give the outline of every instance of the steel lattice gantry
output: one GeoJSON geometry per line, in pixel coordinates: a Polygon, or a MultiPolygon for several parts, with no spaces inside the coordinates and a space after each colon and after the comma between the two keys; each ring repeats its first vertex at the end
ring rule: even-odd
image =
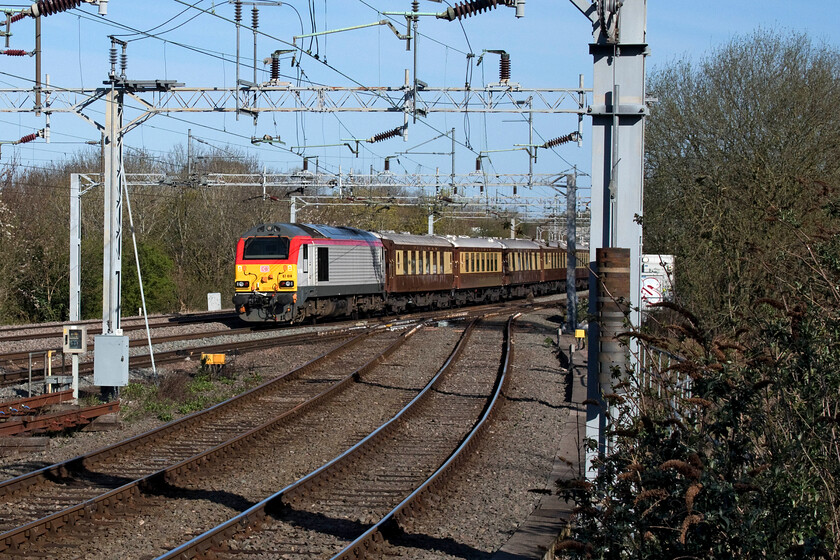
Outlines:
{"type": "MultiPolygon", "coordinates": [[[[410,112],[415,110],[419,113],[504,113],[585,114],[585,94],[592,89],[532,89],[513,86],[494,86],[482,88],[424,88],[417,91],[416,102],[411,87],[357,87],[353,88],[321,86],[306,87],[284,86],[265,86],[245,88],[185,87],[163,80],[141,81],[119,80],[115,85],[139,103],[143,110],[151,114],[173,112],[240,112],[251,114],[270,112],[410,112]],[[532,96],[532,104],[528,107],[521,106],[517,101],[532,96]]],[[[105,96],[111,88],[83,89],[45,88],[41,91],[45,98],[43,110],[48,113],[80,113],[91,104],[105,96]]],[[[0,89],[0,112],[34,112],[36,94],[33,90],[0,89]]]]}

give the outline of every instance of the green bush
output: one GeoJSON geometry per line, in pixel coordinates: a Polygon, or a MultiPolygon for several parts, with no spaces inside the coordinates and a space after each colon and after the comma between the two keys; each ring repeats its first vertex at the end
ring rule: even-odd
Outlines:
{"type": "Polygon", "coordinates": [[[561,495],[577,503],[574,535],[559,547],[571,556],[593,558],[728,558],[758,559],[777,558],[834,558],[840,551],[840,440],[837,433],[840,413],[840,300],[831,307],[811,299],[811,305],[787,307],[777,301],[755,301],[754,305],[768,307],[769,319],[762,323],[747,344],[704,335],[690,320],[673,331],[670,341],[641,338],[643,352],[651,342],[674,345],[689,358],[662,371],[646,370],[645,377],[656,381],[646,387],[629,371],[616,384],[624,392],[604,397],[615,406],[609,428],[612,449],[595,463],[599,471],[594,480],[568,480],[561,485],[561,495]],[[682,390],[676,380],[690,378],[691,391],[682,390]]]}

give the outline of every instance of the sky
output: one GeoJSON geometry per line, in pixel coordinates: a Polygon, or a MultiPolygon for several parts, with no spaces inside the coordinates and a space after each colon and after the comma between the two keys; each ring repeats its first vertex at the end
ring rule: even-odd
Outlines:
{"type": "MultiPolygon", "coordinates": [[[[514,145],[529,143],[526,115],[436,114],[410,122],[406,139],[399,137],[374,144],[362,143],[358,158],[345,147],[318,147],[351,138],[366,138],[402,125],[402,114],[262,114],[257,122],[245,115],[194,113],[157,115],[125,135],[126,148],[162,156],[175,147],[185,147],[189,128],[197,150],[214,148],[257,157],[269,170],[283,171],[301,165],[300,153],[316,157],[324,171],[382,171],[386,156],[396,155],[390,168],[396,173],[449,173],[451,140],[436,137],[454,127],[456,131],[456,174],[474,172],[476,156],[485,151],[485,170],[494,173],[528,173],[528,155],[514,145]],[[285,145],[251,144],[251,137],[279,137],[285,145]]],[[[57,88],[101,88],[108,77],[110,34],[128,42],[128,78],[132,80],[169,79],[191,86],[233,87],[236,79],[236,34],[232,4],[218,0],[109,0],[104,18],[90,5],[42,18],[43,72],[57,88]]],[[[484,50],[505,50],[511,56],[511,80],[525,88],[576,88],[581,74],[586,88],[592,83],[591,34],[587,19],[567,0],[527,0],[524,18],[516,19],[513,9],[502,7],[455,23],[430,17],[420,18],[417,77],[432,87],[480,87],[498,81],[499,56],[484,50]]],[[[840,46],[834,22],[840,21],[840,2],[822,2],[818,10],[799,0],[708,0],[701,2],[649,0],[647,37],[651,52],[646,64],[649,72],[685,56],[695,61],[737,36],[763,30],[803,32],[817,42],[840,46]]],[[[413,55],[387,26],[373,26],[295,42],[310,52],[294,58],[300,65],[292,68],[290,55],[281,55],[281,79],[292,83],[343,86],[402,86],[406,70],[413,68],[413,55]]],[[[250,29],[252,3],[260,3],[257,45],[258,81],[268,80],[264,59],[277,49],[287,48],[297,34],[321,31],[370,24],[385,18],[383,11],[409,11],[412,2],[388,0],[246,0],[240,38],[240,79],[253,80],[254,35],[250,29]]],[[[99,150],[85,142],[99,142],[99,132],[90,124],[74,115],[53,115],[49,145],[42,139],[23,145],[2,144],[0,171],[14,158],[22,166],[42,167],[81,150],[99,150]]],[[[583,146],[571,143],[549,150],[539,149],[534,173],[565,174],[576,168],[583,174],[578,184],[585,188],[591,157],[587,140],[590,123],[583,119],[583,146]]],[[[0,56],[0,89],[25,89],[33,87],[35,58],[0,56]]],[[[44,127],[45,118],[26,113],[10,113],[0,97],[0,142],[12,141],[44,127]]],[[[578,129],[576,115],[535,115],[533,143],[538,144],[578,129]]],[[[14,24],[9,49],[34,49],[34,22],[28,18],[14,24]]],[[[103,103],[92,104],[85,112],[92,119],[104,124],[103,103]]],[[[420,12],[441,12],[446,3],[421,0],[420,12]]],[[[0,1],[0,9],[18,10],[29,3],[0,1]]],[[[535,189],[519,196],[551,196],[551,190],[535,189]]],[[[137,117],[137,103],[130,100],[126,120],[137,117]]],[[[396,15],[393,23],[404,32],[405,20],[396,15]]]]}

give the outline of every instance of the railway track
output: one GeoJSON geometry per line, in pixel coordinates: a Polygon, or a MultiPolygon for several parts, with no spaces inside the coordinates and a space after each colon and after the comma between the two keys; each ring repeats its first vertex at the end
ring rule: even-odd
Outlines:
{"type": "Polygon", "coordinates": [[[120,406],[119,400],[92,406],[48,414],[42,414],[31,416],[21,416],[7,422],[0,422],[0,437],[27,434],[37,434],[63,431],[63,430],[85,425],[97,418],[104,415],[119,412],[120,406]]]}
{"type": "MultiPolygon", "coordinates": [[[[169,327],[187,324],[214,322],[231,322],[238,319],[238,315],[232,311],[223,311],[219,312],[205,312],[201,313],[154,316],[149,318],[149,328],[158,328],[169,327]]],[[[17,325],[0,327],[0,343],[24,340],[59,338],[63,336],[63,325],[50,324],[46,325],[17,325]]],[[[146,324],[141,318],[123,318],[121,326],[125,332],[146,329],[146,324]]],[[[101,319],[73,322],[74,325],[87,326],[89,335],[101,334],[101,319]]]]}
{"type": "MultiPolygon", "coordinates": [[[[170,363],[198,357],[203,353],[216,353],[243,352],[263,348],[270,345],[285,344],[296,344],[320,337],[325,339],[346,337],[356,329],[341,328],[311,333],[288,334],[283,331],[278,331],[262,338],[215,344],[207,344],[191,349],[182,349],[164,352],[155,352],[154,359],[156,364],[170,363]]],[[[253,329],[249,327],[238,329],[184,334],[153,338],[153,344],[182,341],[197,340],[219,336],[237,336],[253,334],[253,329]]],[[[28,368],[8,371],[0,374],[0,386],[14,385],[28,381],[30,373],[28,368]]],[[[151,357],[147,354],[140,354],[129,357],[129,368],[142,368],[151,366],[151,357]]],[[[93,374],[93,361],[79,363],[79,375],[93,374]]],[[[142,347],[148,345],[146,340],[135,340],[130,342],[131,347],[142,347]]],[[[36,375],[33,370],[32,380],[43,379],[43,371],[36,375]]],[[[4,363],[2,357],[0,355],[0,363],[4,363]]]]}
{"type": "MultiPolygon", "coordinates": [[[[361,334],[318,357],[301,367],[225,402],[121,443],[0,483],[0,502],[9,513],[0,518],[0,552],[14,549],[50,531],[85,516],[91,504],[82,504],[113,491],[121,498],[132,494],[118,489],[172,465],[201,454],[227,440],[232,439],[276,416],[278,411],[291,410],[321,391],[324,387],[341,379],[341,372],[354,365],[359,367],[377,358],[403,336],[387,331],[369,336],[361,334]]],[[[114,498],[106,497],[103,502],[108,503],[114,498]]]]}
{"type": "MultiPolygon", "coordinates": [[[[148,507],[159,508],[159,513],[139,517],[150,523],[163,512],[170,511],[173,506],[167,500],[173,493],[177,495],[195,493],[204,497],[211,490],[206,487],[208,476],[208,465],[215,463],[218,469],[218,459],[211,460],[207,457],[212,453],[208,450],[197,452],[196,448],[184,450],[183,456],[191,457],[162,470],[146,469],[153,471],[143,476],[139,476],[144,473],[131,471],[126,462],[116,462],[110,479],[93,491],[94,496],[86,499],[88,492],[81,495],[79,488],[99,478],[109,478],[98,465],[102,464],[101,455],[124,453],[108,447],[103,453],[78,458],[41,471],[41,477],[48,479],[52,485],[57,484],[71,489],[71,495],[64,498],[53,496],[53,486],[43,490],[38,489],[40,483],[27,482],[25,476],[0,484],[0,492],[9,487],[13,489],[8,498],[4,498],[6,511],[14,510],[18,502],[14,496],[23,497],[29,509],[33,506],[29,496],[38,495],[46,495],[45,502],[56,504],[52,513],[28,522],[24,520],[16,522],[18,526],[0,535],[0,547],[5,547],[6,553],[45,555],[52,558],[73,557],[97,557],[95,551],[90,555],[80,555],[75,553],[61,554],[68,546],[74,549],[81,544],[68,544],[63,537],[56,542],[56,534],[63,533],[61,529],[70,525],[89,525],[95,534],[97,529],[109,535],[115,524],[123,523],[127,519],[133,519],[138,507],[144,512],[148,507]],[[41,538],[46,534],[50,534],[49,545],[41,538]],[[76,506],[66,507],[71,503],[76,503],[76,506]]],[[[236,445],[265,449],[265,441],[271,439],[273,447],[291,445],[289,441],[294,441],[294,437],[286,435],[280,444],[271,438],[266,438],[264,433],[268,425],[277,423],[278,419],[272,419],[262,426],[252,428],[248,434],[237,436],[230,441],[239,440],[238,444],[234,443],[225,451],[214,452],[230,458],[236,445]]],[[[487,349],[500,344],[484,340],[473,350],[474,354],[467,361],[480,360],[487,357],[487,349]]],[[[196,439],[183,430],[177,430],[179,434],[171,444],[176,448],[183,446],[185,441],[192,441],[196,439]]],[[[356,427],[346,439],[355,441],[364,433],[369,433],[374,427],[364,428],[356,427]]],[[[162,447],[158,444],[147,443],[141,447],[146,447],[149,455],[161,455],[162,447]]],[[[465,402],[472,402],[476,396],[466,393],[462,398],[467,399],[454,406],[456,410],[466,410],[465,402]]],[[[246,505],[260,502],[253,496],[248,496],[248,500],[240,503],[232,509],[245,509],[246,505]]],[[[317,376],[310,378],[308,384],[324,387],[324,379],[317,376]]],[[[290,408],[289,414],[301,414],[309,407],[297,405],[290,408]]],[[[377,381],[372,379],[368,382],[374,386],[382,385],[391,386],[396,381],[377,381]]],[[[308,428],[297,428],[297,441],[306,440],[305,433],[308,428]]],[[[165,459],[159,456],[158,463],[152,465],[158,468],[166,462],[173,463],[177,458],[165,459]]],[[[184,540],[164,540],[162,544],[173,547],[184,540]]],[[[438,411],[431,414],[431,418],[439,418],[442,413],[448,417],[451,413],[438,411]]],[[[465,393],[461,389],[449,388],[445,393],[465,393]]],[[[303,456],[312,451],[305,446],[298,455],[303,456]]],[[[232,476],[237,477],[232,461],[227,463],[228,470],[234,469],[232,476]]],[[[289,404],[285,396],[276,400],[285,406],[289,404]]],[[[376,505],[377,516],[384,506],[384,502],[376,505]]],[[[299,472],[300,476],[313,469],[310,464],[306,470],[299,472]]],[[[360,379],[368,380],[360,374],[355,376],[357,384],[360,379]]],[[[497,355],[489,361],[496,362],[497,369],[499,359],[497,355]]],[[[372,518],[366,522],[371,526],[377,525],[372,518]]],[[[190,501],[196,498],[188,498],[184,507],[189,507],[190,501]]],[[[408,456],[405,451],[400,451],[397,456],[408,456]]],[[[135,459],[126,461],[131,464],[140,463],[135,459]]],[[[99,557],[112,557],[111,553],[103,554],[99,557]]],[[[40,511],[29,517],[36,517],[45,510],[40,511]]],[[[185,533],[176,531],[177,537],[181,537],[185,533]]],[[[268,470],[273,463],[269,462],[264,470],[268,470]]],[[[226,515],[221,520],[231,516],[229,509],[226,515]]],[[[206,448],[213,442],[201,444],[206,448]]],[[[351,398],[342,408],[353,402],[351,398]]],[[[389,490],[384,493],[391,495],[393,491],[389,490]]],[[[400,468],[408,468],[412,465],[405,465],[400,468]]],[[[162,550],[157,550],[152,555],[158,554],[162,550]]],[[[489,367],[489,371],[494,371],[495,367],[489,367]]],[[[119,553],[118,557],[129,557],[119,553]]],[[[356,398],[356,407],[360,399],[356,398]]],[[[443,448],[452,448],[443,444],[443,448]]],[[[270,488],[280,487],[275,484],[270,488]]]]}
{"type": "Polygon", "coordinates": [[[511,320],[503,333],[487,330],[466,349],[461,345],[436,375],[413,400],[394,417],[340,456],[221,525],[162,555],[158,559],[217,558],[348,558],[381,557],[389,532],[402,530],[410,521],[413,512],[421,510],[440,488],[445,477],[470,450],[495,410],[505,381],[512,350],[510,335],[511,320]],[[475,360],[486,367],[475,367],[475,360]],[[473,367],[460,367],[469,362],[473,367]]]}
{"type": "MultiPolygon", "coordinates": [[[[265,433],[277,429],[276,425],[283,420],[275,418],[243,435],[238,436],[215,450],[197,454],[191,458],[173,466],[129,482],[124,478],[115,482],[126,482],[122,486],[102,493],[85,501],[77,494],[59,500],[65,505],[72,501],[79,501],[76,506],[68,507],[42,518],[28,523],[0,535],[0,545],[6,548],[6,553],[45,555],[54,558],[84,557],[88,558],[101,557],[131,557],[110,549],[104,544],[100,543],[99,548],[85,549],[97,540],[93,537],[105,538],[106,528],[108,536],[112,534],[116,525],[124,524],[128,518],[131,526],[136,527],[137,518],[135,516],[138,509],[142,512],[151,509],[151,514],[140,514],[140,522],[145,519],[150,522],[177,507],[172,504],[172,495],[179,496],[184,503],[183,507],[190,507],[193,494],[205,496],[210,492],[219,492],[215,482],[208,489],[209,472],[216,474],[216,470],[208,467],[211,463],[218,465],[218,459],[210,459],[212,455],[236,459],[236,453],[242,453],[242,449],[262,449],[265,455],[265,449],[278,449],[276,438],[267,437],[265,433]],[[75,526],[72,532],[60,530],[69,525],[75,526]],[[96,552],[108,549],[108,553],[97,556],[96,552]],[[80,556],[80,550],[90,550],[80,556]],[[50,534],[49,539],[38,538],[50,534]]],[[[385,358],[375,358],[364,367],[345,377],[343,381],[335,383],[334,387],[319,395],[320,399],[341,397],[329,397],[329,393],[336,393],[342,386],[344,391],[352,392],[346,388],[350,383],[358,391],[376,389],[382,391],[385,386],[394,391],[391,385],[405,376],[401,374],[389,379],[373,376],[369,373],[377,363],[385,358]]],[[[459,402],[450,397],[450,407],[447,411],[465,411],[468,407],[465,403],[472,403],[473,412],[483,409],[483,405],[478,404],[476,396],[468,393],[464,393],[464,387],[455,385],[439,385],[443,373],[439,373],[436,382],[427,387],[425,394],[435,396],[431,386],[437,386],[441,394],[458,395],[459,402]]],[[[320,420],[299,421],[294,424],[297,428],[281,437],[282,442],[298,441],[297,448],[300,449],[301,440],[306,447],[306,430],[324,430],[323,426],[317,427],[318,421],[323,422],[323,413],[316,413],[313,417],[320,420]]],[[[361,433],[370,433],[376,426],[346,426],[347,422],[339,421],[338,425],[349,431],[343,438],[348,441],[357,441],[361,433]]],[[[471,354],[466,361],[487,359],[489,340],[479,340],[478,344],[471,347],[471,354]]],[[[82,480],[92,479],[94,474],[100,474],[100,468],[92,468],[90,460],[83,459],[84,473],[81,477],[82,480]]],[[[315,405],[299,405],[289,409],[282,417],[294,415],[302,416],[315,405]]],[[[239,476],[231,465],[234,461],[224,462],[232,473],[234,487],[241,495],[239,476]]],[[[391,408],[398,410],[410,397],[405,389],[401,389],[397,404],[392,404],[391,408]]],[[[357,396],[350,395],[345,397],[343,405],[353,404],[364,407],[364,401],[357,396]]],[[[432,418],[432,423],[443,414],[450,416],[450,412],[444,412],[440,409],[428,409],[427,418],[432,418]]],[[[81,482],[78,477],[66,481],[61,485],[72,487],[76,493],[81,482]]],[[[437,455],[447,456],[449,452],[444,452],[449,446],[441,443],[442,451],[438,451],[437,455]]],[[[68,472],[52,472],[50,479],[62,475],[67,476],[68,472]]],[[[472,425],[474,420],[461,418],[460,424],[472,425]]],[[[495,366],[489,368],[493,373],[498,367],[498,355],[491,362],[496,361],[495,366]]],[[[266,471],[270,470],[269,465],[276,465],[276,459],[271,459],[266,466],[266,471]]],[[[273,487],[270,481],[276,481],[276,477],[270,477],[268,488],[273,487]]],[[[308,465],[301,475],[312,469],[312,465],[308,465]]],[[[493,386],[492,377],[490,381],[484,383],[488,387],[493,386]]],[[[317,385],[323,385],[323,379],[318,377],[317,385]]],[[[21,496],[29,496],[33,493],[27,490],[21,496]]],[[[413,380],[414,385],[423,386],[418,380],[413,380]]],[[[300,458],[306,456],[310,453],[300,452],[300,458]]],[[[394,364],[390,364],[385,370],[394,369],[394,364]]],[[[427,397],[414,400],[418,402],[425,401],[427,397]]],[[[400,456],[404,455],[404,451],[395,451],[400,456]]],[[[64,464],[64,470],[69,472],[68,465],[64,464]]],[[[239,509],[243,509],[246,502],[239,505],[239,509]]],[[[335,451],[327,448],[322,453],[335,451]]],[[[429,453],[420,452],[420,458],[429,453]]],[[[454,362],[453,356],[446,363],[454,362]]],[[[470,384],[474,387],[474,381],[466,381],[470,384]]],[[[351,452],[351,456],[360,452],[351,452]]],[[[177,538],[181,532],[171,538],[177,538]]],[[[127,474],[123,468],[120,472],[127,474]]],[[[315,487],[320,487],[320,481],[315,487]]],[[[0,487],[1,491],[5,484],[0,487]]]]}

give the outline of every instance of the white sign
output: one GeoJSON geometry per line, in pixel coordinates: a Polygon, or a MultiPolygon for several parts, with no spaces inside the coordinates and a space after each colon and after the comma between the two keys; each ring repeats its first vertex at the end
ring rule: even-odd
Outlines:
{"type": "Polygon", "coordinates": [[[646,254],[642,256],[640,295],[642,310],[647,311],[651,305],[667,301],[674,301],[674,255],[662,255],[646,254]]]}

